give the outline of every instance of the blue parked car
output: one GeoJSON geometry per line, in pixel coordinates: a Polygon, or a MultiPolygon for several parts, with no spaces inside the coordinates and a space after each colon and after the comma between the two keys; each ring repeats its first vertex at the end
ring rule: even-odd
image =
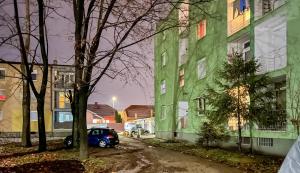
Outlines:
{"type": "MultiPolygon", "coordinates": [[[[88,144],[91,146],[98,146],[103,148],[106,147],[113,147],[118,144],[119,144],[118,134],[112,129],[106,128],[91,128],[93,129],[88,129],[88,144]]],[[[73,147],[72,136],[67,136],[64,141],[65,146],[68,148],[73,147]]]]}

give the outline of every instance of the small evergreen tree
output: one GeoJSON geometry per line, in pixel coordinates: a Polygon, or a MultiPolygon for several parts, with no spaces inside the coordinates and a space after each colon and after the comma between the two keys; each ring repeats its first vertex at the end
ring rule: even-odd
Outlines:
{"type": "Polygon", "coordinates": [[[250,127],[251,147],[252,149],[252,131],[254,123],[263,123],[273,118],[269,117],[275,115],[267,113],[272,110],[273,100],[273,91],[269,88],[270,80],[265,74],[258,75],[259,66],[253,58],[246,60],[239,53],[233,53],[231,57],[232,63],[225,62],[223,68],[218,73],[219,79],[214,81],[218,86],[214,88],[208,87],[207,98],[211,98],[208,101],[212,108],[209,112],[209,118],[213,121],[219,123],[228,122],[229,119],[234,118],[237,120],[238,136],[238,146],[240,152],[242,149],[241,145],[242,141],[242,127],[248,123],[250,127]]]}
{"type": "Polygon", "coordinates": [[[120,114],[117,112],[115,112],[115,119],[116,123],[122,123],[122,119],[120,114]]]}
{"type": "Polygon", "coordinates": [[[202,146],[204,146],[208,149],[211,148],[209,147],[219,141],[223,141],[228,139],[229,137],[229,136],[226,130],[223,125],[218,125],[210,121],[208,122],[204,122],[201,127],[200,131],[198,135],[199,135],[198,143],[202,146]]]}

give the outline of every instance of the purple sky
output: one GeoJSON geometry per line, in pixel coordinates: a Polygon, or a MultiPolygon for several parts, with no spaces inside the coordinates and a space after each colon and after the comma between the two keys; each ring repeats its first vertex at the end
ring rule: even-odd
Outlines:
{"type": "MultiPolygon", "coordinates": [[[[112,105],[112,98],[113,96],[117,97],[117,101],[115,103],[115,108],[119,110],[123,109],[132,104],[153,104],[154,101],[153,94],[154,89],[153,88],[154,83],[152,77],[149,77],[144,80],[138,81],[144,86],[141,87],[135,83],[131,82],[126,84],[118,79],[112,80],[108,78],[103,78],[97,85],[94,93],[89,97],[89,103],[93,103],[96,102],[104,104],[112,105]]],[[[53,18],[47,20],[47,24],[49,35],[49,63],[52,63],[54,59],[58,60],[58,63],[68,64],[72,64],[75,59],[71,58],[74,53],[74,49],[73,34],[72,33],[74,28],[72,22],[57,16],[53,18]]],[[[148,61],[153,68],[153,41],[147,41],[142,44],[143,49],[138,48],[141,46],[135,46],[133,49],[136,51],[143,52],[150,59],[146,61],[148,61]]],[[[19,54],[17,50],[6,49],[0,48],[0,57],[11,60],[16,61],[20,61],[19,54]]],[[[61,4],[57,4],[62,7],[59,11],[60,14],[68,18],[72,19],[72,13],[71,8],[65,6],[65,4],[61,4]]]]}

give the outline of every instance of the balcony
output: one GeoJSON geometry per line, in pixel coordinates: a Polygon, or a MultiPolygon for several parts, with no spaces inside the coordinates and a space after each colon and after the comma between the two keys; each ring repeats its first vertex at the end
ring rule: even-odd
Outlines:
{"type": "MultiPolygon", "coordinates": [[[[237,4],[241,1],[237,0],[235,1],[231,0],[228,0],[227,6],[228,8],[227,14],[228,28],[228,36],[230,36],[235,33],[239,31],[244,28],[250,24],[250,7],[248,6],[242,11],[238,9],[236,4],[237,4]]],[[[248,3],[247,5],[249,5],[248,3]]]]}
{"type": "Polygon", "coordinates": [[[286,110],[279,110],[277,111],[271,111],[271,113],[277,115],[278,119],[279,120],[273,120],[268,123],[263,124],[259,125],[258,126],[257,130],[270,131],[286,131],[287,125],[286,114],[286,110]]]}

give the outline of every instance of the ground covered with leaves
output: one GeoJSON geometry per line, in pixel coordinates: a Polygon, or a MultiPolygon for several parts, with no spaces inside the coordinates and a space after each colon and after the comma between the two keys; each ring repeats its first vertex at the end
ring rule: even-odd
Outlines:
{"type": "Polygon", "coordinates": [[[168,141],[156,139],[143,139],[142,141],[148,144],[153,146],[165,148],[196,156],[214,161],[238,168],[242,170],[247,172],[264,173],[277,173],[284,158],[279,157],[260,155],[255,155],[251,154],[241,153],[234,151],[226,150],[218,148],[212,148],[208,150],[200,146],[192,144],[182,141],[168,141]]]}
{"type": "Polygon", "coordinates": [[[22,172],[38,173],[43,172],[52,173],[75,172],[73,173],[90,172],[107,172],[111,166],[105,160],[100,157],[95,157],[91,156],[89,159],[82,161],[78,159],[79,153],[75,150],[68,150],[64,149],[62,140],[58,140],[54,141],[48,142],[48,151],[40,153],[38,151],[38,147],[36,144],[29,148],[25,148],[21,147],[20,143],[13,143],[0,146],[0,173],[4,173],[13,172],[17,173],[22,172]]]}

